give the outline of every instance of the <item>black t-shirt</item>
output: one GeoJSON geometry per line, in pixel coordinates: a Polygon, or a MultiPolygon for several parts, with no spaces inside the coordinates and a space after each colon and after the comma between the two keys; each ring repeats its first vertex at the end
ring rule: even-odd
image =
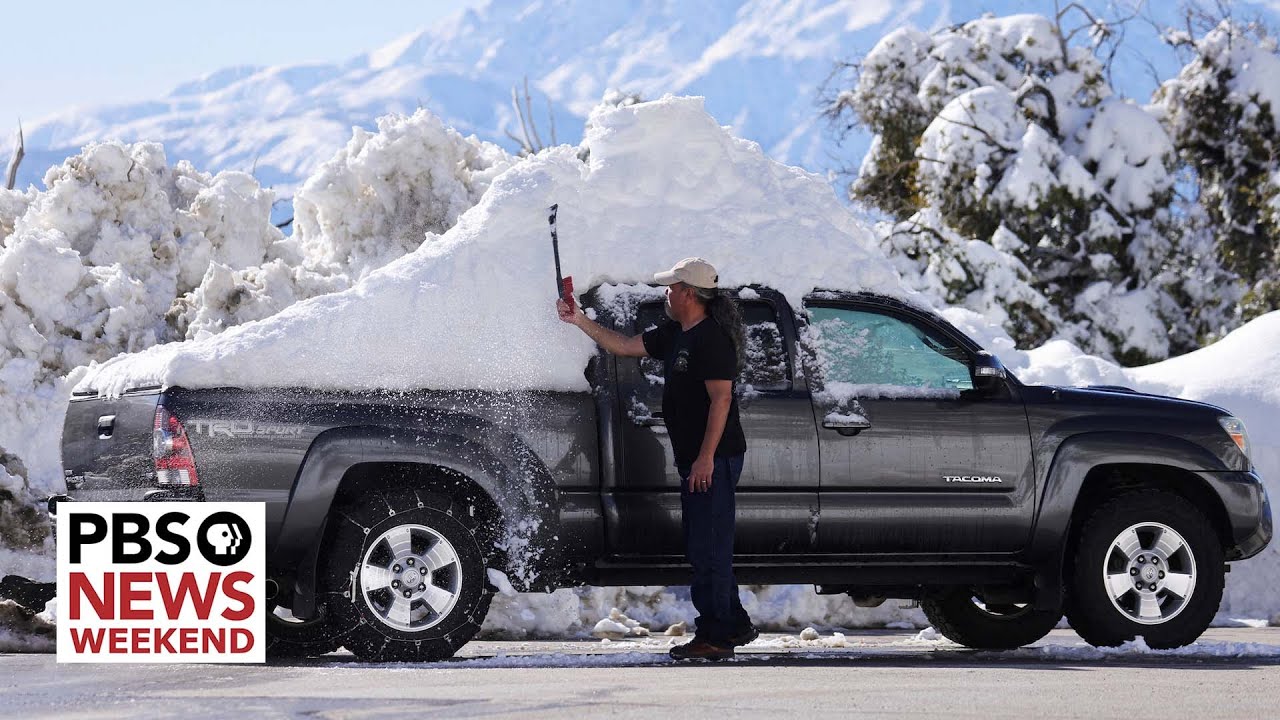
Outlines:
{"type": "MultiPolygon", "coordinates": [[[[690,465],[697,459],[704,439],[710,407],[710,398],[705,385],[706,380],[735,380],[737,376],[737,356],[730,336],[709,316],[687,331],[683,331],[679,323],[669,322],[642,335],[645,350],[652,357],[664,362],[663,414],[677,465],[690,465]]],[[[715,456],[731,456],[743,454],[747,447],[739,417],[738,400],[734,394],[725,428],[715,452],[715,456]]]]}

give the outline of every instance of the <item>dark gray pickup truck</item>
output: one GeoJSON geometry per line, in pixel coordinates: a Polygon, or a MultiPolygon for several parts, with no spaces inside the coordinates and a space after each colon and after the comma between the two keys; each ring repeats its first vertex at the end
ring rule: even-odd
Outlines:
{"type": "MultiPolygon", "coordinates": [[[[1037,641],[1065,615],[1090,643],[1113,646],[1141,634],[1153,648],[1190,644],[1208,626],[1220,603],[1228,563],[1256,555],[1270,540],[1272,529],[1267,495],[1251,464],[1244,425],[1221,408],[1112,387],[1070,388],[1023,385],[993,357],[942,318],[897,300],[863,293],[815,292],[799,310],[768,288],[751,287],[737,293],[748,327],[748,364],[739,383],[741,418],[750,447],[737,494],[736,568],[741,583],[812,583],[820,593],[848,593],[862,606],[893,598],[916,599],[944,635],[971,647],[1006,648],[1037,641]]],[[[282,655],[319,654],[343,644],[362,658],[409,660],[448,657],[479,630],[494,590],[488,568],[504,571],[518,590],[538,590],[577,585],[685,584],[677,477],[660,411],[661,374],[655,362],[600,355],[585,370],[591,393],[393,392],[353,394],[307,390],[140,388],[113,399],[89,394],[74,397],[65,421],[63,449],[69,500],[262,501],[267,507],[271,652],[282,655]]],[[[583,299],[600,321],[628,334],[663,320],[661,297],[644,287],[597,289],[583,299]]]]}

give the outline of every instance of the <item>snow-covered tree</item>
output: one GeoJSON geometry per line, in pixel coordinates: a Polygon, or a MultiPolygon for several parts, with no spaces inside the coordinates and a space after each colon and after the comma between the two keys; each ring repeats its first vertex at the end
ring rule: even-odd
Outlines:
{"type": "Polygon", "coordinates": [[[1199,202],[1209,218],[1208,228],[1224,265],[1244,279],[1250,288],[1242,307],[1245,319],[1280,307],[1280,133],[1275,114],[1280,113],[1280,63],[1275,42],[1258,23],[1242,23],[1227,17],[1197,38],[1185,31],[1167,33],[1167,40],[1187,54],[1187,62],[1176,77],[1163,83],[1155,97],[1180,156],[1194,172],[1199,202]]]}
{"type": "Polygon", "coordinates": [[[838,121],[865,124],[875,135],[850,190],[852,196],[893,219],[885,238],[888,250],[908,253],[922,285],[933,285],[947,301],[969,307],[1001,322],[1021,345],[1037,345],[1057,335],[1094,352],[1135,364],[1195,348],[1200,337],[1219,328],[1223,307],[1190,308],[1183,303],[1194,285],[1222,277],[1213,256],[1194,241],[1188,245],[1173,210],[1175,147],[1154,114],[1114,94],[1095,48],[1110,36],[1106,24],[1093,21],[1086,27],[1095,44],[1073,45],[1057,20],[1035,15],[988,17],[930,34],[904,28],[885,37],[852,71],[852,87],[834,96],[827,113],[838,121]]]}

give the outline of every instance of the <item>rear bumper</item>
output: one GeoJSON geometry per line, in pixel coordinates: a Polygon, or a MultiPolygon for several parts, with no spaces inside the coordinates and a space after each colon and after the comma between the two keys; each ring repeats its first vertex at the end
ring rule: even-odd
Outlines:
{"type": "Polygon", "coordinates": [[[1214,490],[1223,503],[1230,529],[1232,543],[1226,549],[1226,559],[1234,561],[1249,558],[1261,552],[1271,540],[1273,535],[1273,523],[1270,502],[1261,478],[1255,471],[1245,472],[1208,472],[1200,474],[1214,490]]]}
{"type": "Polygon", "coordinates": [[[57,505],[63,502],[152,502],[161,501],[204,502],[205,498],[201,486],[193,487],[163,488],[117,488],[95,491],[79,491],[72,495],[56,495],[48,499],[48,511],[51,516],[56,516],[57,505]]]}

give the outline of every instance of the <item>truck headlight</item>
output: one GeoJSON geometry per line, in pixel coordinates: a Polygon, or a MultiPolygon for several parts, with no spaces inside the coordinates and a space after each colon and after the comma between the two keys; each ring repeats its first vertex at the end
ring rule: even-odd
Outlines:
{"type": "Polygon", "coordinates": [[[1222,427],[1232,439],[1245,457],[1250,458],[1250,452],[1251,448],[1249,439],[1244,422],[1237,418],[1232,416],[1218,417],[1218,421],[1222,427]]]}

